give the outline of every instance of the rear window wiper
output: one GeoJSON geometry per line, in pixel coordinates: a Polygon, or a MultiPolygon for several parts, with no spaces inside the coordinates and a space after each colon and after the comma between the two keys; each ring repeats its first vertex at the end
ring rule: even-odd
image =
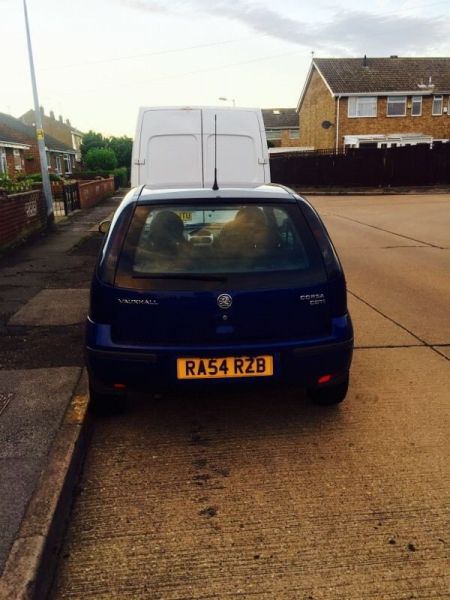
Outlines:
{"type": "Polygon", "coordinates": [[[180,274],[143,274],[133,275],[133,279],[162,279],[185,280],[212,281],[224,282],[227,281],[227,277],[223,276],[195,274],[180,274]]]}

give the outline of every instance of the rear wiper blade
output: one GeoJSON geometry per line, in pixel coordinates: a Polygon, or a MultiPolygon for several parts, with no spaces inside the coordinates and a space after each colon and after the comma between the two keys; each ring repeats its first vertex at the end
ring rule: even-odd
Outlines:
{"type": "Polygon", "coordinates": [[[133,275],[133,279],[162,279],[185,280],[214,281],[223,282],[227,281],[227,276],[222,276],[195,274],[142,274],[139,275],[133,275]]]}

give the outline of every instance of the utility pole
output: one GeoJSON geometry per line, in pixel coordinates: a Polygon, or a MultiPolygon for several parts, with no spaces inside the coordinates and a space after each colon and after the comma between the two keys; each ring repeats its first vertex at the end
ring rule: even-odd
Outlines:
{"type": "Polygon", "coordinates": [[[26,0],[23,0],[28,49],[31,78],[35,113],[36,135],[38,145],[40,160],[43,188],[47,210],[47,221],[50,225],[54,221],[53,202],[51,187],[50,182],[45,144],[44,132],[42,124],[42,120],[37,90],[30,33],[26,0]]]}

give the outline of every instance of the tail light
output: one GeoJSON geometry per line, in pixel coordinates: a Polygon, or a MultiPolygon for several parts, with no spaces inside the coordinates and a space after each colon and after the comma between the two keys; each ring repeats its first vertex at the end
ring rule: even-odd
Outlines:
{"type": "Polygon", "coordinates": [[[113,221],[107,238],[102,249],[97,271],[97,275],[102,282],[113,285],[118,261],[133,212],[136,204],[129,204],[120,214],[116,222],[113,221]]]}

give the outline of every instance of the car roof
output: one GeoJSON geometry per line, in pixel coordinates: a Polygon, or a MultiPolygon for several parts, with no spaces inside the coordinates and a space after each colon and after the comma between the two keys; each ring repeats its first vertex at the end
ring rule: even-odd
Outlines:
{"type": "Polygon", "coordinates": [[[172,201],[199,200],[218,200],[223,199],[228,200],[237,199],[256,200],[259,202],[278,200],[284,202],[295,202],[297,197],[293,191],[280,185],[272,184],[267,184],[252,188],[222,188],[215,190],[208,188],[159,189],[155,189],[145,186],[136,189],[138,193],[132,198],[139,203],[172,201]]]}

